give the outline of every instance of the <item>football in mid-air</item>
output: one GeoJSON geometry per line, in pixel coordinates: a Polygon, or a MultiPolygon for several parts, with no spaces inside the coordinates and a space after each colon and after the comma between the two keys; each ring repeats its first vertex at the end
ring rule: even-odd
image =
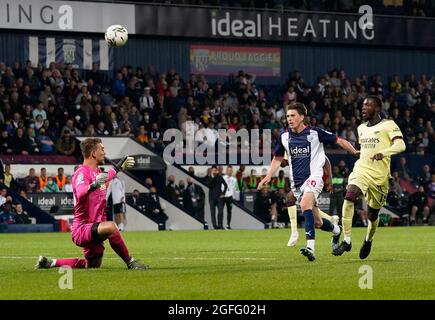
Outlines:
{"type": "Polygon", "coordinates": [[[126,28],[120,25],[112,25],[107,28],[107,29],[105,33],[105,39],[109,46],[116,47],[120,47],[125,45],[128,39],[128,32],[126,28]]]}

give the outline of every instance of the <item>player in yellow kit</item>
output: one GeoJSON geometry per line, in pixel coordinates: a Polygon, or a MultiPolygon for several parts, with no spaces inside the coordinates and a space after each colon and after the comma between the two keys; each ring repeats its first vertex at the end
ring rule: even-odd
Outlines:
{"type": "Polygon", "coordinates": [[[352,247],[351,240],[351,235],[352,221],[354,213],[356,201],[362,194],[367,201],[369,222],[366,237],[359,254],[360,258],[364,259],[370,254],[373,237],[379,222],[378,212],[385,202],[388,191],[388,179],[390,175],[390,164],[392,155],[403,152],[406,148],[401,131],[395,122],[391,120],[381,118],[380,114],[382,110],[382,101],[376,96],[369,96],[364,100],[362,110],[362,117],[365,122],[358,127],[358,140],[361,147],[360,154],[360,159],[356,162],[352,172],[349,177],[347,189],[342,211],[342,220],[344,235],[344,239],[338,247],[333,250],[333,254],[337,256],[341,255],[346,251],[350,251],[352,247]]]}

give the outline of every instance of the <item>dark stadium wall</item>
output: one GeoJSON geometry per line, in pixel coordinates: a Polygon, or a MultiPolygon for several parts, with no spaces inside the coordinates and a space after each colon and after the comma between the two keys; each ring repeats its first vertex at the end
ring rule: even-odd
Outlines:
{"type": "MultiPolygon", "coordinates": [[[[344,69],[350,78],[363,74],[371,75],[379,72],[384,76],[390,76],[397,73],[402,77],[412,72],[419,74],[432,72],[435,68],[435,52],[428,50],[403,48],[399,49],[345,46],[312,45],[297,43],[281,44],[281,77],[259,77],[256,82],[260,84],[273,85],[284,84],[289,72],[296,69],[301,71],[307,84],[312,84],[320,74],[327,72],[334,68],[344,69]]],[[[225,42],[171,39],[153,38],[143,38],[132,36],[125,47],[114,49],[114,64],[116,69],[123,65],[140,66],[144,68],[151,64],[155,65],[158,71],[164,72],[173,66],[185,79],[190,72],[189,59],[189,46],[196,44],[228,46],[261,46],[276,47],[276,43],[242,42],[229,41],[225,42]]],[[[0,48],[0,61],[10,64],[16,61],[24,61],[24,47],[27,43],[28,34],[18,32],[8,33],[3,30],[0,33],[0,40],[3,45],[0,48]]],[[[66,37],[99,37],[94,34],[69,33],[66,37]]],[[[215,77],[207,76],[210,81],[218,80],[224,82],[228,81],[228,77],[215,77]]],[[[44,34],[40,33],[39,36],[51,36],[60,34],[44,34]]],[[[389,79],[384,78],[384,82],[389,79]]]]}

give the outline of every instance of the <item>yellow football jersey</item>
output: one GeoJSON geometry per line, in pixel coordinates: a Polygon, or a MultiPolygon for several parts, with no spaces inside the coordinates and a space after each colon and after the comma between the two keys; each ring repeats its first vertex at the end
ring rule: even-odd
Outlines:
{"type": "Polygon", "coordinates": [[[400,129],[395,122],[391,120],[384,119],[374,126],[369,126],[365,122],[358,127],[358,140],[361,147],[360,159],[356,162],[353,170],[360,174],[368,174],[376,184],[381,184],[385,183],[389,176],[390,172],[390,168],[391,156],[385,156],[382,160],[374,161],[370,158],[388,148],[392,145],[394,139],[397,137],[403,138],[403,135],[400,129]]]}

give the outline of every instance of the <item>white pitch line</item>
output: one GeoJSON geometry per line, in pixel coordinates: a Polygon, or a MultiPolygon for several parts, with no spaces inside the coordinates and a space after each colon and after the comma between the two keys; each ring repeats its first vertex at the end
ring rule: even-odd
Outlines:
{"type": "MultiPolygon", "coordinates": [[[[235,258],[227,257],[209,257],[211,258],[205,257],[161,257],[157,259],[164,260],[261,260],[277,260],[274,258],[262,258],[242,257],[233,257],[235,258]]],[[[35,256],[0,256],[0,259],[36,259],[39,257],[35,256]]],[[[105,257],[103,259],[113,260],[117,260],[120,258],[116,257],[105,257]]]]}
{"type": "Polygon", "coordinates": [[[158,259],[167,260],[277,260],[274,258],[260,258],[242,257],[233,257],[235,258],[227,257],[209,257],[211,258],[205,257],[162,257],[158,259]]]}

